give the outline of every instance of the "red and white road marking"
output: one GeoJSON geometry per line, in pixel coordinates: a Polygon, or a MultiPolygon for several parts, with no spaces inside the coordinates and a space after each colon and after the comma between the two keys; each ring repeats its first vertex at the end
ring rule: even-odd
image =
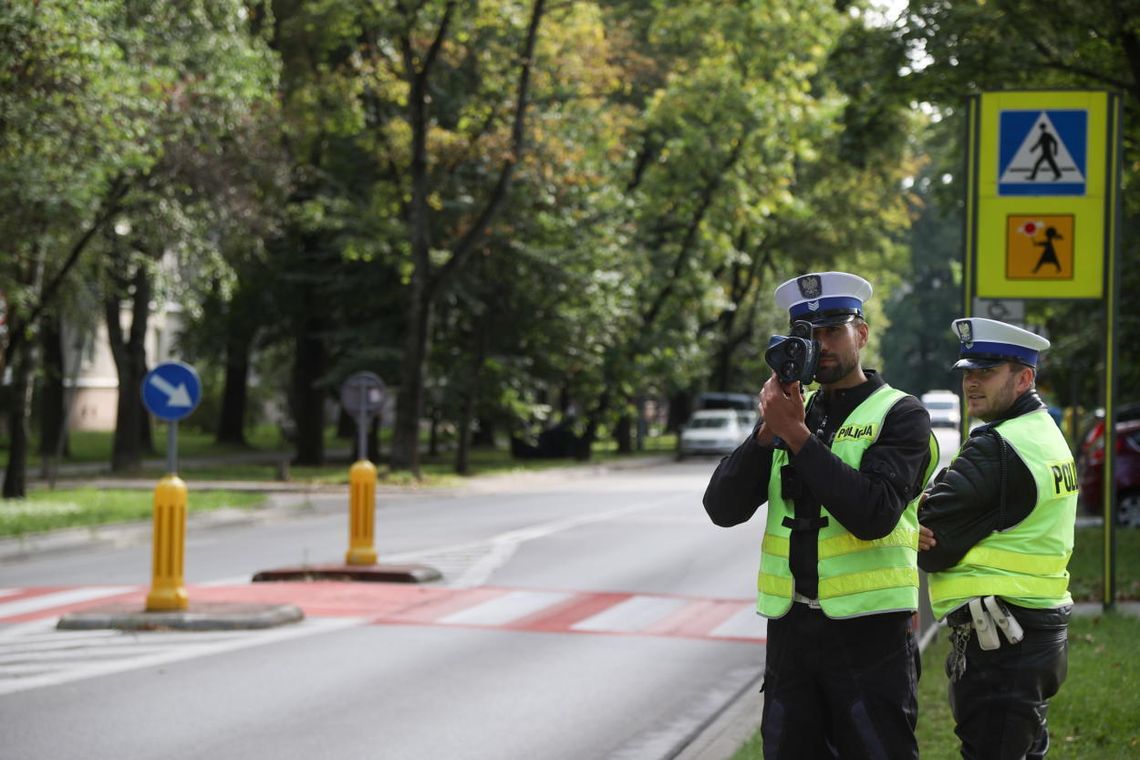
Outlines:
{"type": "Polygon", "coordinates": [[[192,612],[196,604],[293,604],[302,608],[307,618],[302,623],[268,630],[146,632],[128,633],[104,630],[56,631],[56,619],[65,613],[111,607],[118,611],[145,608],[146,586],[39,587],[0,590],[0,695],[228,651],[360,625],[414,625],[615,636],[657,636],[755,643],[765,642],[765,622],[755,614],[753,601],[696,598],[671,595],[482,587],[464,589],[380,583],[303,582],[212,584],[186,587],[192,612]]]}
{"type": "MultiPolygon", "coordinates": [[[[766,636],[765,621],[756,615],[752,600],[700,598],[674,595],[483,587],[464,589],[379,583],[301,582],[187,586],[192,609],[195,602],[262,604],[296,604],[310,617],[355,618],[379,625],[392,624],[495,628],[542,632],[673,637],[763,643],[766,636]]],[[[99,607],[110,602],[144,605],[147,588],[140,586],[0,589],[0,625],[26,622],[99,607]]]]}

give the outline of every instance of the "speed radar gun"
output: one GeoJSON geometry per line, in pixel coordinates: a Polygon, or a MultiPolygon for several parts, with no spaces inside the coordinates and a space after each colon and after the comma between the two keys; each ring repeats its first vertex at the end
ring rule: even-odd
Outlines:
{"type": "MultiPolygon", "coordinates": [[[[812,337],[813,326],[810,322],[801,320],[793,322],[788,336],[775,335],[770,338],[769,346],[765,353],[765,360],[775,373],[781,385],[796,382],[807,385],[812,382],[817,368],[820,349],[820,343],[812,337]]],[[[784,442],[777,437],[774,444],[777,448],[785,448],[784,442]]]]}
{"type": "Polygon", "coordinates": [[[818,363],[820,348],[819,342],[812,337],[813,326],[810,322],[801,320],[793,322],[789,336],[776,335],[771,336],[765,355],[765,360],[775,373],[781,385],[798,381],[805,385],[810,384],[814,377],[818,363]]]}

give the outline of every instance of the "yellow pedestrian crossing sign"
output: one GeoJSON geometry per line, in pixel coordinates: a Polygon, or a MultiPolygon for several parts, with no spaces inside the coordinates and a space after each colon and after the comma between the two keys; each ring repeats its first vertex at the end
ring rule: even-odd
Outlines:
{"type": "Polygon", "coordinates": [[[985,299],[1036,298],[1084,299],[1102,297],[1116,198],[1116,117],[1110,114],[1110,103],[1117,103],[1104,91],[1009,91],[980,94],[971,112],[970,144],[972,173],[967,204],[970,227],[967,276],[973,280],[973,296],[985,299]]]}

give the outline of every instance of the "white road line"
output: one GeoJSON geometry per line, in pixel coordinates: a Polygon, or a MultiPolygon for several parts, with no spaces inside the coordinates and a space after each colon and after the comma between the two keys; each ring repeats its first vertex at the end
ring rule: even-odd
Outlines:
{"type": "Polygon", "coordinates": [[[571,629],[583,631],[634,632],[644,629],[690,602],[684,599],[635,596],[617,604],[599,613],[574,624],[571,629]]]}
{"type": "Polygon", "coordinates": [[[63,663],[74,662],[85,667],[95,661],[105,661],[113,659],[120,659],[125,655],[136,656],[162,652],[164,642],[153,642],[148,646],[135,641],[109,646],[104,641],[96,648],[75,643],[70,648],[59,650],[27,650],[11,652],[0,652],[0,672],[7,673],[8,666],[26,664],[31,662],[40,663],[63,663]]]}
{"type": "Polygon", "coordinates": [[[766,619],[758,615],[753,604],[748,603],[709,633],[710,637],[724,637],[762,639],[766,639],[766,619]]]}
{"type": "Polygon", "coordinates": [[[448,579],[446,586],[454,588],[469,588],[485,585],[493,573],[508,562],[523,543],[560,532],[592,524],[621,518],[649,510],[660,510],[663,504],[679,500],[692,500],[688,493],[637,501],[619,508],[598,513],[575,516],[505,532],[489,538],[465,543],[387,555],[385,561],[398,563],[413,562],[425,562],[430,565],[435,556],[473,553],[476,558],[455,580],[448,579]]]}
{"type": "Polygon", "coordinates": [[[17,594],[22,592],[24,589],[4,588],[0,588],[0,597],[3,597],[17,594]]]}
{"type": "Polygon", "coordinates": [[[44,594],[19,600],[4,603],[0,603],[0,618],[11,617],[70,604],[119,595],[136,590],[136,586],[123,586],[121,587],[101,587],[81,588],[44,594]]]}
{"type": "MultiPolygon", "coordinates": [[[[202,640],[200,632],[148,632],[138,635],[140,645],[138,651],[120,650],[123,656],[115,660],[79,663],[57,663],[48,659],[23,663],[14,668],[0,668],[0,695],[23,691],[154,666],[317,634],[365,624],[367,618],[308,618],[299,623],[267,630],[228,632],[225,639],[202,640]],[[34,675],[27,675],[36,664],[53,671],[34,675]],[[153,651],[157,645],[163,648],[159,651],[153,651]]],[[[91,640],[91,660],[98,658],[98,649],[107,640],[100,635],[91,640]]],[[[18,646],[19,641],[10,636],[3,641],[6,647],[18,646]]],[[[35,621],[43,629],[55,621],[35,621]]],[[[26,632],[35,634],[35,628],[25,628],[26,632]]],[[[98,635],[102,631],[91,631],[98,635]]]]}
{"type": "Polygon", "coordinates": [[[446,624],[489,625],[505,625],[550,607],[563,601],[572,595],[567,592],[514,591],[441,618],[438,622],[446,624]]]}

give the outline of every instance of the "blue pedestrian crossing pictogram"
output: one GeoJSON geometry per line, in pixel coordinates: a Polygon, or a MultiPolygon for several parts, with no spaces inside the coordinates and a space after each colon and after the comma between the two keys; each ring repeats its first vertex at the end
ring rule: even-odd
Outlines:
{"type": "Polygon", "coordinates": [[[1084,196],[1086,192],[1088,125],[1088,111],[1080,109],[1062,110],[1004,110],[1000,112],[999,139],[998,196],[1084,196]]]}

